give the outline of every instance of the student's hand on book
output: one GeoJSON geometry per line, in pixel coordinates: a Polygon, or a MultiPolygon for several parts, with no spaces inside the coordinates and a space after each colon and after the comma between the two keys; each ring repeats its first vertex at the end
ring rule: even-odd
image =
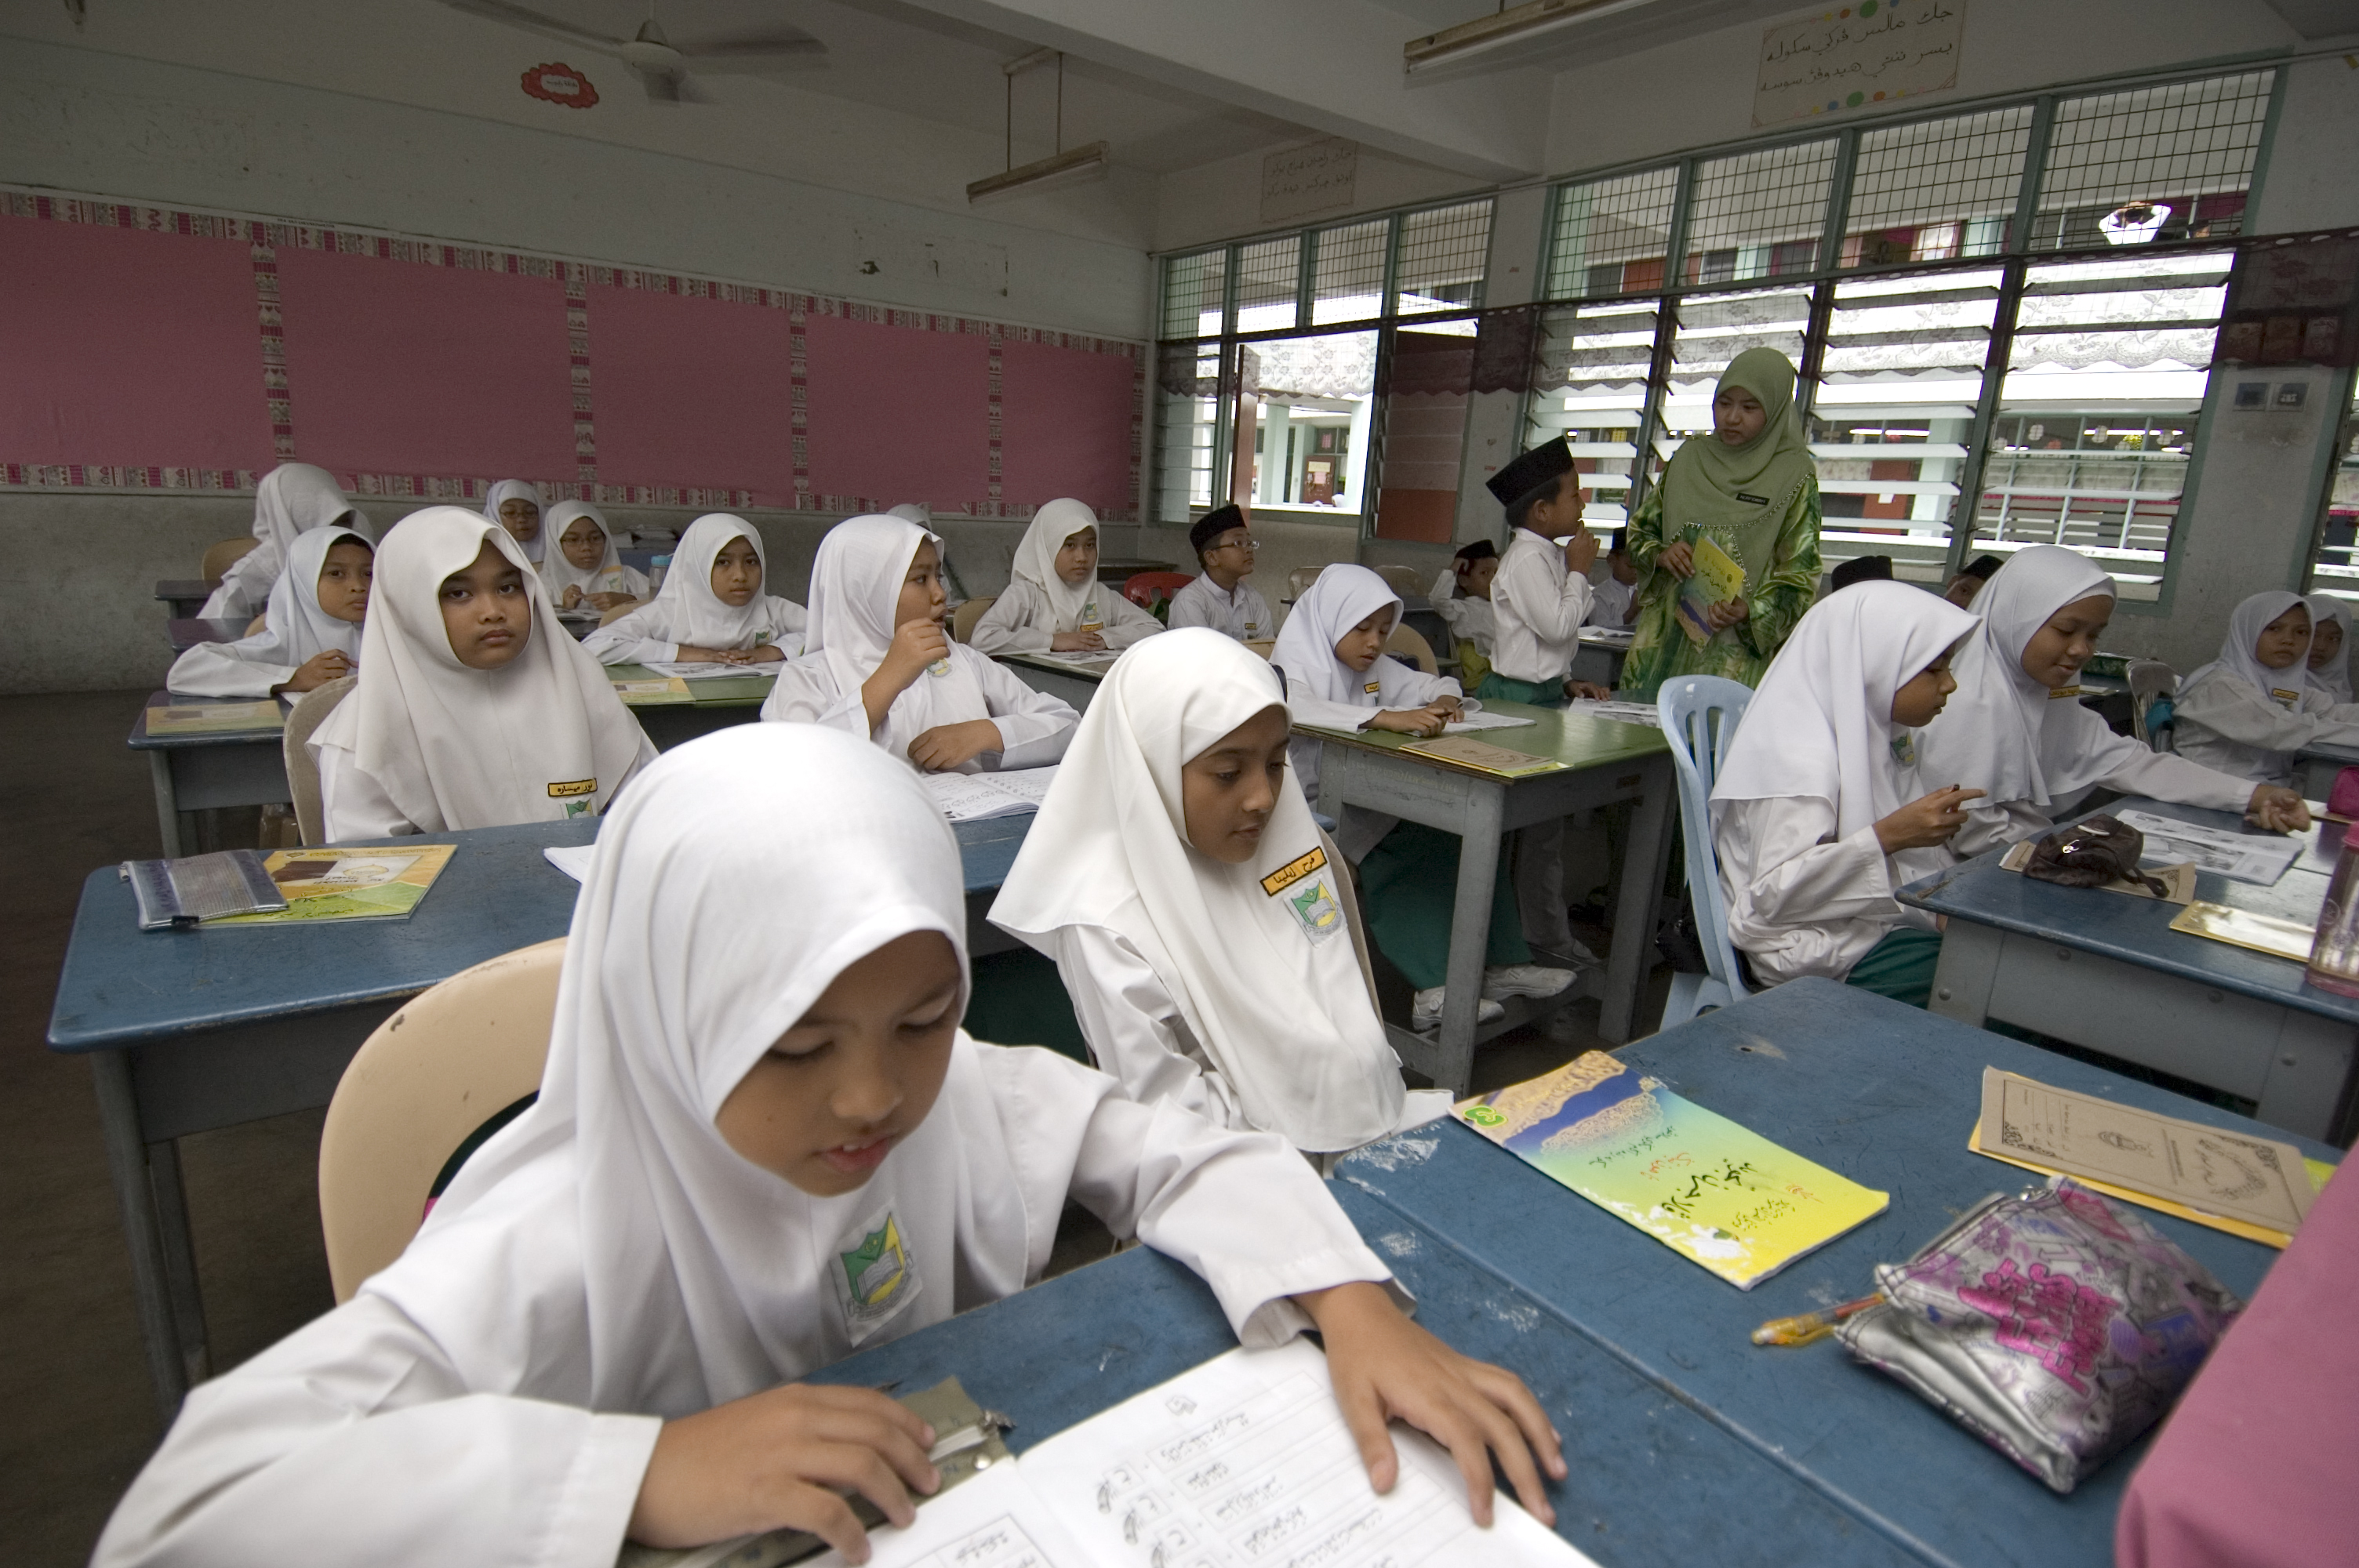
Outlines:
{"type": "Polygon", "coordinates": [[[908,1493],[930,1494],[940,1487],[940,1475],[926,1455],[937,1434],[913,1412],[875,1390],[792,1383],[663,1424],[642,1480],[627,1530],[630,1539],[655,1548],[684,1548],[790,1526],[818,1534],[854,1564],[869,1560],[867,1535],[842,1494],[854,1491],[869,1498],[895,1526],[907,1528],[917,1515],[908,1493]]]}
{"type": "Polygon", "coordinates": [[[908,752],[910,762],[922,771],[947,771],[960,766],[983,752],[1006,749],[1002,733],[992,720],[982,719],[936,727],[919,734],[908,744],[908,752]]]}
{"type": "Polygon", "coordinates": [[[1105,645],[1103,635],[1098,632],[1077,631],[1069,633],[1057,633],[1052,635],[1051,652],[1075,652],[1102,651],[1105,645]]]}
{"type": "Polygon", "coordinates": [[[690,664],[732,662],[729,653],[686,644],[677,644],[673,663],[690,664]]]}
{"type": "Polygon", "coordinates": [[[1546,1526],[1556,1522],[1539,1473],[1562,1481],[1568,1473],[1559,1435],[1534,1396],[1513,1372],[1459,1354],[1402,1314],[1381,1286],[1355,1281],[1294,1298],[1314,1320],[1323,1338],[1337,1403],[1357,1443],[1373,1488],[1389,1494],[1398,1478],[1399,1462],[1386,1426],[1396,1417],[1427,1433],[1450,1451],[1466,1481],[1470,1511],[1485,1529],[1493,1522],[1494,1454],[1527,1510],[1546,1526]]]}
{"type": "Polygon", "coordinates": [[[1568,679],[1564,683],[1564,689],[1568,697],[1578,700],[1607,701],[1612,699],[1612,688],[1597,684],[1568,679]]]}
{"type": "Polygon", "coordinates": [[[1744,599],[1733,599],[1707,607],[1707,620],[1715,632],[1740,623],[1749,618],[1749,605],[1744,599]]]}
{"type": "Polygon", "coordinates": [[[2245,816],[2257,826],[2268,830],[2288,832],[2307,830],[2311,825],[2311,818],[2305,801],[2297,791],[2283,786],[2263,784],[2255,788],[2245,809],[2245,816]]]}
{"type": "Polygon", "coordinates": [[[1984,796],[1986,791],[1952,786],[1930,793],[1905,806],[1875,824],[1875,832],[1886,856],[1906,849],[1934,847],[1946,843],[1967,820],[1966,802],[1984,796]]]}
{"type": "Polygon", "coordinates": [[[1683,580],[1693,574],[1693,558],[1691,546],[1683,541],[1669,546],[1660,552],[1657,558],[1657,567],[1683,580]]]}
{"type": "Polygon", "coordinates": [[[785,652],[775,644],[764,643],[752,650],[746,656],[745,662],[752,664],[784,661],[788,656],[785,652]]]}
{"type": "Polygon", "coordinates": [[[1601,536],[1589,533],[1584,527],[1577,531],[1562,550],[1569,572],[1585,576],[1594,565],[1601,546],[1601,536]]]}
{"type": "Polygon", "coordinates": [[[572,609],[582,603],[584,596],[579,585],[567,585],[560,602],[559,609],[572,609]]]}
{"type": "Polygon", "coordinates": [[[636,602],[631,594],[617,592],[603,592],[581,596],[579,587],[569,587],[566,604],[569,609],[585,598],[589,606],[602,612],[610,611],[619,606],[636,602]]]}
{"type": "Polygon", "coordinates": [[[1420,738],[1430,738],[1442,733],[1448,719],[1432,707],[1412,709],[1380,711],[1366,721],[1363,728],[1402,733],[1420,738]]]}

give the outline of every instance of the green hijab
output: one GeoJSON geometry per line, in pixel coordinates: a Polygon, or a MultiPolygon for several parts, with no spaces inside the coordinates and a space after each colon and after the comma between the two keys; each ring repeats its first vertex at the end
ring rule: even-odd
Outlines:
{"type": "Polygon", "coordinates": [[[1791,362],[1775,349],[1756,346],[1738,354],[1717,382],[1715,395],[1735,387],[1750,393],[1761,403],[1768,417],[1762,432],[1747,444],[1732,448],[1711,432],[1687,439],[1674,455],[1660,481],[1666,542],[1690,537],[1684,531],[1691,525],[1711,535],[1744,566],[1749,585],[1758,584],[1773,568],[1775,542],[1797,493],[1816,470],[1792,402],[1798,374],[1791,362]]]}

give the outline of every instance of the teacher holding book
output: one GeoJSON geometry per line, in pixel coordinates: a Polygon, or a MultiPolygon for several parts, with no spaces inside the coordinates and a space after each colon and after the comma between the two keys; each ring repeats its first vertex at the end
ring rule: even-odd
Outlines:
{"type": "Polygon", "coordinates": [[[1623,675],[1621,694],[1635,700],[1653,702],[1665,680],[1686,675],[1716,675],[1754,687],[1813,599],[1820,572],[1821,502],[1816,470],[1792,402],[1798,374],[1792,362],[1776,350],[1758,346],[1738,354],[1716,384],[1712,433],[1685,440],[1629,523],[1628,552],[1638,572],[1636,635],[1623,675]]]}

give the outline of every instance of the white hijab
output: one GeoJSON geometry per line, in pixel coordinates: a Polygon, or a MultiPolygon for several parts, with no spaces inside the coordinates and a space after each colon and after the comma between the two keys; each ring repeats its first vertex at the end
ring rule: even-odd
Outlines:
{"type": "Polygon", "coordinates": [[[341,524],[367,539],[366,528],[332,475],[323,469],[302,463],[287,463],[273,469],[257,482],[253,532],[261,546],[281,566],[292,558],[292,546],[300,535],[332,524],[341,524]]]}
{"type": "Polygon", "coordinates": [[[543,560],[549,538],[547,518],[548,508],[535,484],[522,480],[502,480],[494,483],[487,492],[483,507],[484,517],[496,524],[501,524],[499,509],[503,503],[511,499],[528,500],[541,514],[541,529],[529,543],[518,542],[519,547],[536,566],[543,560]]]}
{"type": "Polygon", "coordinates": [[[936,1108],[858,1190],[832,1198],[807,1194],[731,1151],[712,1121],[745,1074],[848,965],[914,930],[940,933],[967,971],[961,869],[953,837],[913,773],[855,739],[815,725],[747,725],[698,739],[653,762],[603,827],[572,918],[538,1100],[469,1160],[405,1254],[362,1288],[394,1303],[432,1336],[473,1390],[567,1389],[594,1411],[680,1416],[778,1385],[843,1357],[864,1338],[901,1334],[1023,1288],[1027,1271],[1027,1229],[1016,1184],[977,1181],[973,1173],[1009,1154],[972,1115],[975,1048],[962,1037],[936,1108]],[[841,1253],[891,1216],[916,1281],[897,1317],[855,1328],[837,1286],[847,1275],[841,1253]],[[535,1331],[586,1309],[587,1342],[535,1331]]]}
{"type": "Polygon", "coordinates": [[[1187,843],[1180,768],[1252,717],[1285,701],[1267,664],[1221,633],[1192,627],[1146,640],[1115,665],[1090,705],[990,916],[995,925],[1032,940],[1071,924],[1106,927],[1131,942],[1169,988],[1196,1039],[1234,1087],[1250,1121],[1313,1153],[1351,1149],[1390,1132],[1402,1119],[1406,1094],[1399,1065],[1371,1002],[1348,927],[1340,873],[1291,775],[1285,780],[1254,860],[1230,865],[1197,852],[1187,843]],[[1266,881],[1316,852],[1326,863],[1270,891],[1266,881]]]}
{"type": "Polygon", "coordinates": [[[2117,596],[2114,582],[2084,555],[2055,546],[2033,546],[2017,552],[1978,592],[1973,611],[1981,623],[1961,647],[1951,666],[1959,687],[1940,716],[1916,737],[1919,773],[1924,779],[1987,790],[1984,806],[2023,801],[2043,806],[2088,788],[2106,771],[2098,763],[2112,731],[2098,716],[2069,696],[2057,696],[2024,671],[2021,660],[2027,643],[2061,609],[2084,598],[2117,596]]]}
{"type": "Polygon", "coordinates": [[[732,514],[713,514],[698,518],[686,530],[672,555],[672,564],[653,601],[631,613],[630,623],[640,634],[659,641],[716,650],[747,650],[786,635],[765,586],[741,608],[723,603],[712,588],[712,570],[720,553],[736,537],[747,538],[766,573],[766,561],[762,540],[749,522],[732,514]]]}
{"type": "Polygon", "coordinates": [[[1337,703],[1380,708],[1412,669],[1382,652],[1365,673],[1352,670],[1334,654],[1335,644],[1359,623],[1390,605],[1397,623],[1402,600],[1375,571],[1349,562],[1329,565],[1297,601],[1279,633],[1269,661],[1284,671],[1288,682],[1301,681],[1314,696],[1337,703]]]}
{"type": "Polygon", "coordinates": [[[2342,600],[2330,595],[2313,594],[2305,599],[2312,615],[2313,639],[2318,624],[2330,620],[2339,624],[2343,635],[2336,654],[2324,665],[2314,669],[2305,665],[2309,685],[2323,692],[2337,705],[2353,703],[2354,695],[2350,674],[2352,616],[2349,605],[2342,600]]]}
{"type": "Polygon", "coordinates": [[[615,695],[604,668],[567,633],[516,541],[500,524],[456,507],[440,506],[415,513],[390,529],[377,554],[359,683],[320,729],[316,742],[345,747],[411,823],[429,832],[549,820],[603,810],[638,758],[646,738],[615,695]],[[485,672],[462,665],[452,650],[439,605],[442,580],[473,564],[486,540],[520,569],[533,611],[526,646],[504,667],[485,672]]]}
{"type": "Polygon", "coordinates": [[[1059,499],[1045,503],[1036,513],[1014,556],[1013,575],[1016,579],[1032,584],[1045,595],[1055,614],[1051,633],[1069,633],[1080,629],[1086,609],[1098,599],[1099,586],[1093,578],[1078,585],[1066,583],[1056,568],[1056,557],[1068,537],[1085,529],[1096,529],[1098,522],[1093,510],[1079,500],[1059,499]]]}
{"type": "Polygon", "coordinates": [[[1867,827],[1920,794],[1916,769],[1894,751],[1908,732],[1889,718],[1897,691],[1976,626],[1975,618],[1943,599],[1902,582],[1869,580],[1829,597],[1808,611],[1769,667],[1745,712],[1712,791],[1713,800],[1805,797],[1825,801],[1836,810],[1838,838],[1867,827]]]}
{"type": "Polygon", "coordinates": [[[579,588],[582,593],[621,591],[619,569],[622,566],[613,529],[601,510],[591,503],[567,500],[550,506],[542,514],[540,541],[555,547],[545,549],[539,558],[539,571],[552,602],[561,601],[568,587],[579,588]],[[599,529],[603,542],[601,561],[588,570],[573,566],[560,544],[564,533],[575,521],[586,517],[599,529]],[[611,586],[599,587],[599,579],[610,571],[617,574],[611,586]]]}
{"type": "Polygon", "coordinates": [[[905,503],[893,505],[885,514],[903,519],[930,531],[932,519],[930,508],[922,503],[905,503]]]}
{"type": "Polygon", "coordinates": [[[317,585],[328,550],[347,537],[369,546],[366,536],[348,527],[329,526],[313,529],[295,538],[287,565],[269,592],[263,630],[237,644],[237,656],[252,663],[294,668],[332,649],[357,659],[363,641],[363,625],[331,616],[320,606],[317,585]]]}
{"type": "Polygon", "coordinates": [[[2214,675],[2247,683],[2266,698],[2291,711],[2299,711],[2308,688],[2307,643],[2290,666],[2277,671],[2260,663],[2256,651],[2258,637],[2272,622],[2297,605],[2307,605],[2302,597],[2287,590],[2268,590],[2246,598],[2234,608],[2218,658],[2192,672],[2182,683],[2181,691],[2191,689],[2199,681],[2214,675]]]}

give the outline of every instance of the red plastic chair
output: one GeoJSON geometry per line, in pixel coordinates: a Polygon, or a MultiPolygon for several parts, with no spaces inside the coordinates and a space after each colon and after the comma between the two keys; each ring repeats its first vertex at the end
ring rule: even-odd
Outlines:
{"type": "Polygon", "coordinates": [[[1125,580],[1123,589],[1125,597],[1141,608],[1151,611],[1158,600],[1168,600],[1194,579],[1189,573],[1148,571],[1133,574],[1125,580]]]}

